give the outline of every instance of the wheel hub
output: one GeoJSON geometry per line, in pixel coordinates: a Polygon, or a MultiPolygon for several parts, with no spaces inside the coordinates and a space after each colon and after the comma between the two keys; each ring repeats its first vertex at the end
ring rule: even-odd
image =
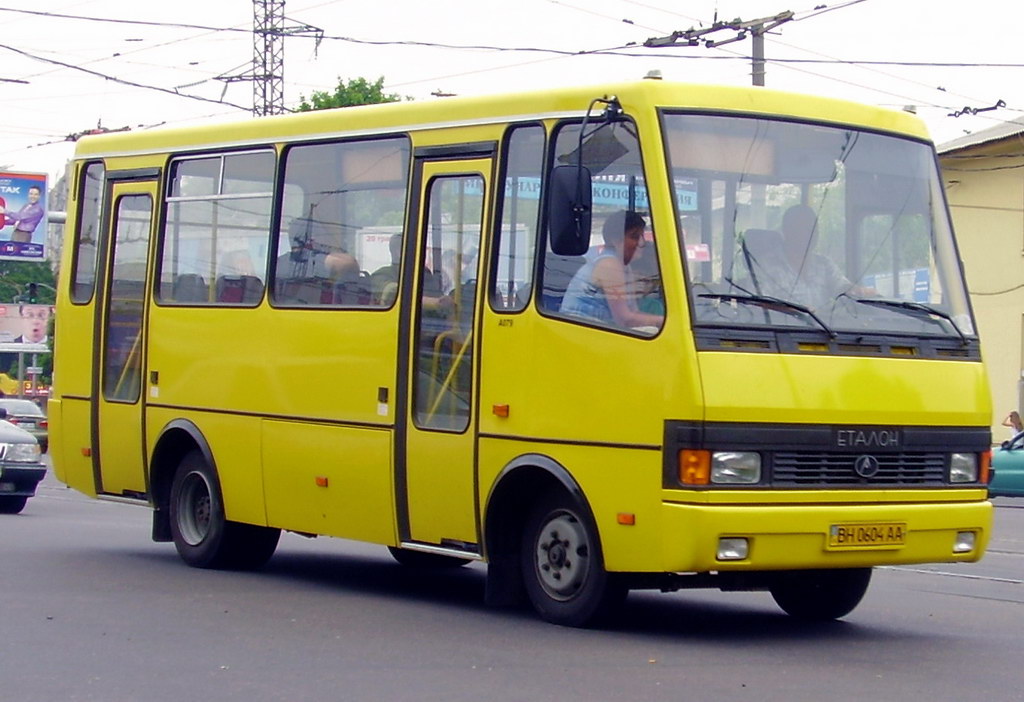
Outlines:
{"type": "Polygon", "coordinates": [[[178,502],[178,527],[182,537],[189,546],[198,546],[209,534],[212,517],[212,511],[211,490],[204,476],[197,472],[193,472],[184,479],[178,502]]]}
{"type": "Polygon", "coordinates": [[[539,581],[547,593],[553,598],[564,601],[572,598],[585,584],[589,570],[589,546],[585,529],[574,515],[567,513],[558,513],[550,518],[541,529],[537,539],[536,560],[539,581]]]}

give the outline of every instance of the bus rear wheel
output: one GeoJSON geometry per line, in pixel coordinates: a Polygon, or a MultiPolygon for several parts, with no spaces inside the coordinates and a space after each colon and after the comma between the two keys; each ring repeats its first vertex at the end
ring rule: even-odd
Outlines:
{"type": "Polygon", "coordinates": [[[583,507],[575,500],[562,492],[542,497],[528,516],[521,551],[521,568],[527,594],[536,611],[545,621],[566,626],[586,626],[604,622],[614,613],[627,594],[627,590],[605,569],[597,533],[583,507]]]}
{"type": "Polygon", "coordinates": [[[215,472],[198,450],[186,455],[179,465],[172,483],[169,508],[172,537],[179,556],[190,566],[203,568],[255,569],[265,564],[274,553],[280,536],[280,530],[228,521],[225,516],[218,478],[215,472]]]}
{"type": "Polygon", "coordinates": [[[872,568],[790,571],[779,574],[769,589],[776,602],[787,614],[804,621],[827,621],[840,618],[848,614],[860,603],[869,586],[872,568]]]}

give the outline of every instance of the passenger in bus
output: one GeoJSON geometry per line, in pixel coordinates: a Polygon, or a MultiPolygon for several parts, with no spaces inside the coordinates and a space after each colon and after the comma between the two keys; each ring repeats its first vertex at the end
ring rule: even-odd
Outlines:
{"type": "Polygon", "coordinates": [[[636,292],[628,266],[643,245],[646,222],[638,213],[631,211],[619,211],[608,217],[603,226],[604,248],[598,256],[581,267],[570,281],[560,307],[563,314],[587,319],[622,328],[650,327],[656,329],[662,326],[664,315],[641,312],[635,304],[636,292]]]}
{"type": "Polygon", "coordinates": [[[325,256],[324,265],[327,275],[333,285],[333,304],[364,305],[369,302],[370,293],[369,280],[362,274],[357,258],[344,251],[334,251],[325,256]]]}
{"type": "Polygon", "coordinates": [[[221,259],[218,271],[220,275],[235,276],[258,276],[251,256],[247,250],[241,249],[236,249],[225,254],[221,259]]]}
{"type": "Polygon", "coordinates": [[[387,307],[391,306],[397,297],[400,274],[400,266],[402,251],[403,235],[399,233],[391,236],[389,240],[389,249],[391,260],[389,264],[378,269],[371,274],[370,280],[372,303],[379,306],[387,307]]]}
{"type": "Polygon", "coordinates": [[[762,293],[801,303],[813,309],[819,309],[830,305],[843,293],[859,295],[873,294],[873,290],[855,285],[846,277],[832,260],[814,250],[818,238],[817,217],[812,207],[800,204],[786,210],[782,223],[783,249],[783,267],[761,281],[762,293]]]}

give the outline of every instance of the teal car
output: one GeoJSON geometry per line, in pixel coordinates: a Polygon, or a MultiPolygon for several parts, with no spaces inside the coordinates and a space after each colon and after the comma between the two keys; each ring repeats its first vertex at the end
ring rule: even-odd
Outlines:
{"type": "Polygon", "coordinates": [[[992,466],[994,473],[989,485],[989,495],[993,497],[999,496],[1006,497],[1024,497],[1024,432],[1020,432],[1011,439],[1002,443],[1000,448],[994,451],[992,457],[992,466]]]}

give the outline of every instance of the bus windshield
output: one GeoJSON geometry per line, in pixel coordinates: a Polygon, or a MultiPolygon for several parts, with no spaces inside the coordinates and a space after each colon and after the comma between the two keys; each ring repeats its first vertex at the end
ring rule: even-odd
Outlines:
{"type": "Polygon", "coordinates": [[[932,148],[923,142],[849,128],[760,118],[667,113],[664,117],[664,129],[696,326],[759,327],[824,331],[833,336],[846,332],[906,336],[948,337],[964,342],[975,334],[932,148]]]}

